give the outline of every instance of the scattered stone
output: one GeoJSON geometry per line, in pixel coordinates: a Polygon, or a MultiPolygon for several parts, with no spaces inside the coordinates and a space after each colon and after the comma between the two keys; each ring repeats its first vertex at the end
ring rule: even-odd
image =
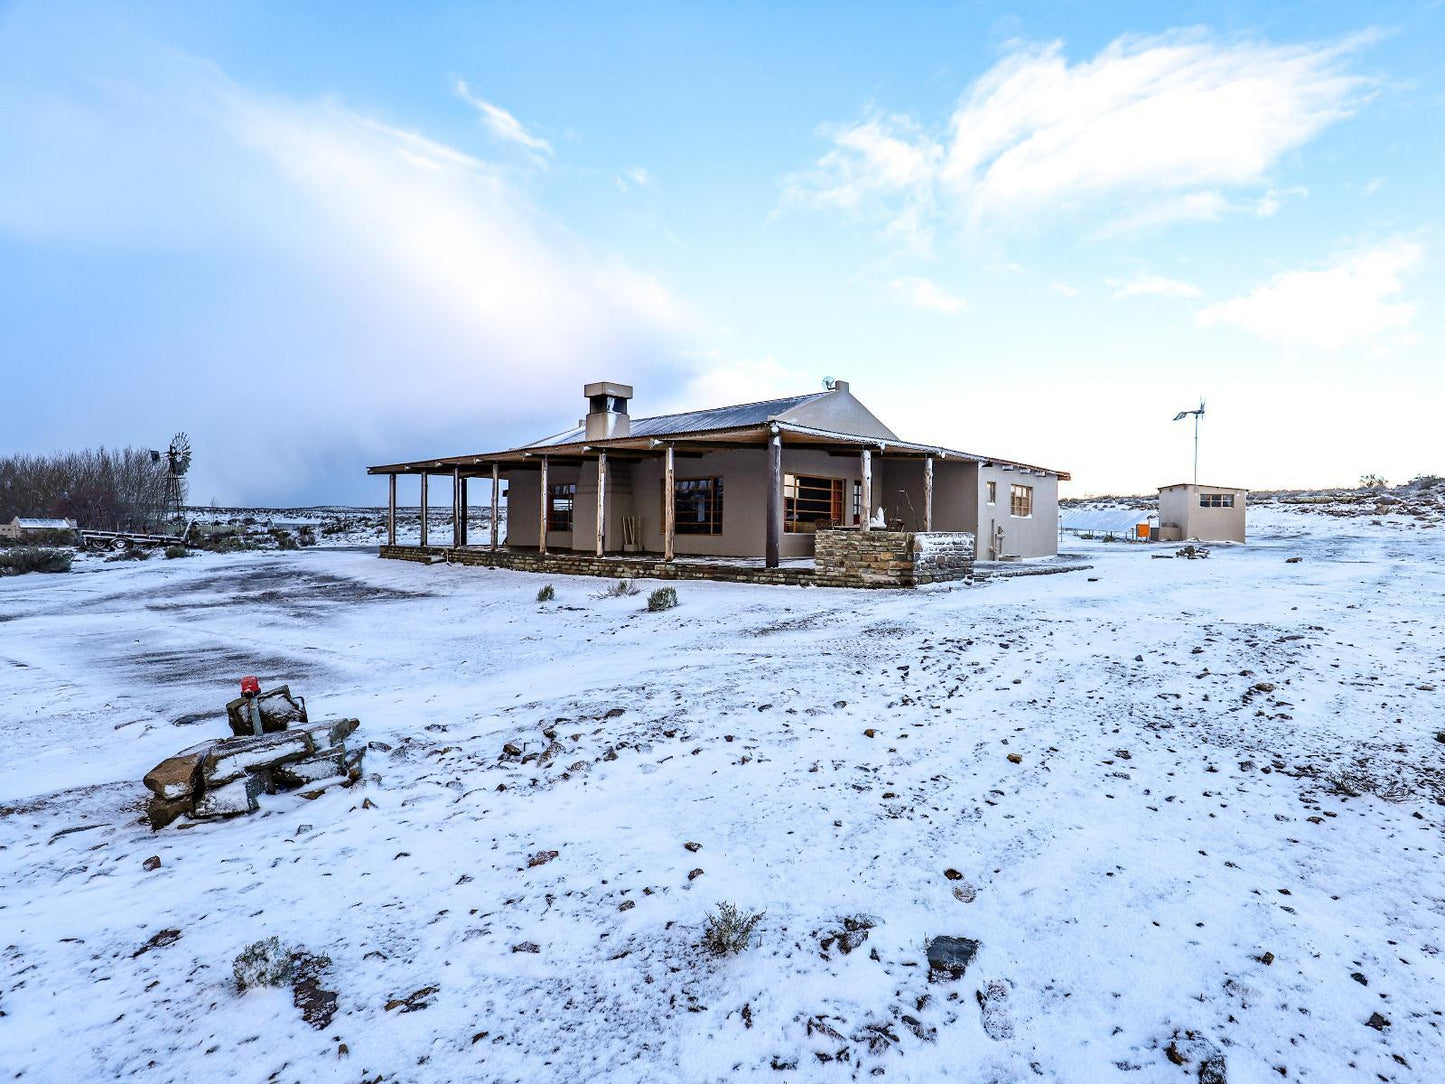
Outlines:
{"type": "Polygon", "coordinates": [[[545,864],[557,858],[560,852],[556,850],[541,850],[532,855],[527,864],[528,868],[534,868],[545,864]]]}
{"type": "Polygon", "coordinates": [[[1377,1012],[1374,1012],[1366,1023],[1366,1026],[1382,1031],[1386,1028],[1391,1026],[1391,1021],[1377,1012]]]}
{"type": "Polygon", "coordinates": [[[178,929],[163,929],[155,934],[131,955],[133,959],[153,949],[167,947],[180,939],[182,932],[178,929]]]}
{"type": "Polygon", "coordinates": [[[977,889],[971,883],[965,882],[955,886],[952,891],[955,898],[959,901],[965,903],[972,903],[977,897],[977,889]]]}
{"type": "Polygon", "coordinates": [[[704,875],[704,870],[701,868],[695,868],[689,872],[687,876],[689,881],[693,881],[698,877],[704,875]]]}
{"type": "Polygon", "coordinates": [[[429,1007],[431,1003],[431,996],[439,991],[439,986],[427,986],[401,998],[393,998],[385,1004],[384,1011],[390,1012],[397,1008],[403,1013],[418,1011],[429,1007]]]}
{"type": "Polygon", "coordinates": [[[1298,556],[1294,556],[1286,559],[1286,563],[1299,563],[1302,561],[1302,557],[1298,556]]]}
{"type": "Polygon", "coordinates": [[[164,760],[143,777],[143,783],[156,797],[166,800],[179,800],[192,797],[199,782],[199,773],[205,757],[204,751],[186,755],[178,755],[164,760]]]}
{"type": "Polygon", "coordinates": [[[194,815],[198,817],[225,817],[251,813],[258,809],[257,796],[263,788],[263,781],[259,776],[245,775],[221,786],[215,787],[208,786],[204,794],[195,802],[194,815]]]}
{"type": "Polygon", "coordinates": [[[945,976],[956,979],[962,976],[968,965],[974,958],[980,946],[979,941],[964,937],[939,936],[927,941],[926,952],[930,970],[930,977],[945,976]]]}
{"type": "Polygon", "coordinates": [[[953,868],[949,868],[944,870],[944,876],[949,880],[954,881],[963,880],[963,874],[959,871],[953,868]]]}
{"type": "Polygon", "coordinates": [[[520,746],[513,742],[509,742],[504,745],[503,750],[504,755],[511,757],[520,757],[523,751],[520,746]]]}
{"type": "Polygon", "coordinates": [[[158,831],[167,826],[182,816],[193,812],[194,800],[190,798],[170,800],[153,797],[147,805],[147,818],[152,830],[158,831]]]}
{"type": "Polygon", "coordinates": [[[1364,986],[1368,986],[1369,984],[1367,977],[1362,973],[1357,971],[1358,972],[1351,973],[1351,978],[1358,983],[1364,986]]]}
{"type": "Polygon", "coordinates": [[[1021,764],[1023,757],[1017,753],[1009,753],[1007,756],[1007,760],[1011,763],[1016,764],[1021,764]]]}
{"type": "MultiPolygon", "coordinates": [[[[317,1030],[324,1030],[329,1027],[336,1014],[338,1006],[338,992],[324,989],[321,984],[324,972],[330,965],[330,958],[302,952],[295,954],[295,977],[293,983],[293,1003],[301,1012],[304,1021],[317,1030]]],[[[346,1051],[346,1046],[342,1044],[338,1056],[346,1051]]]]}
{"type": "Polygon", "coordinates": [[[162,861],[158,855],[154,855],[147,858],[143,863],[143,869],[149,873],[161,867],[162,861]]]}
{"type": "Polygon", "coordinates": [[[511,947],[512,953],[528,953],[535,954],[540,952],[540,947],[535,943],[525,941],[511,947]]]}
{"type": "Polygon", "coordinates": [[[876,736],[876,730],[873,728],[868,728],[863,732],[866,737],[873,738],[876,736]]]}
{"type": "Polygon", "coordinates": [[[634,900],[626,900],[619,906],[619,910],[624,912],[635,908],[636,904],[634,900]]]}
{"type": "Polygon", "coordinates": [[[700,850],[702,845],[696,842],[684,842],[684,848],[690,852],[695,853],[700,850]]]}
{"type": "Polygon", "coordinates": [[[982,989],[974,992],[981,1009],[983,1030],[994,1041],[1001,1041],[1014,1037],[1014,1024],[1006,1004],[1009,994],[1008,984],[1001,980],[988,980],[982,989]]]}

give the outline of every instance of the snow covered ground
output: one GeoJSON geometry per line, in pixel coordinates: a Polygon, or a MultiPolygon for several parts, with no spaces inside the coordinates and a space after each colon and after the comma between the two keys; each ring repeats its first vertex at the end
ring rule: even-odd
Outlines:
{"type": "Polygon", "coordinates": [[[329,548],[117,563],[82,556],[74,573],[0,579],[0,1067],[15,1080],[457,1081],[716,1080],[1187,1081],[1217,1049],[1231,1081],[1437,1080],[1445,1061],[1445,865],[1443,861],[1445,569],[1436,532],[1282,511],[1251,513],[1251,545],[1216,548],[1209,560],[1153,559],[1175,548],[1079,542],[1093,570],[909,593],[683,583],[677,610],[647,614],[641,597],[597,598],[606,582],[555,576],[556,601],[537,604],[540,575],[381,561],[369,552],[329,548]],[[260,814],[152,834],[141,821],[143,772],[178,749],[226,732],[222,707],[247,673],[306,695],[312,716],[359,716],[368,780],[352,789],[263,797],[260,814]],[[234,993],[232,958],[266,935],[327,955],[340,1010],[325,1031],[307,1026],[286,990],[234,993]],[[766,912],[748,951],[719,960],[697,948],[704,917],[721,899],[766,912]],[[961,979],[930,981],[923,944],[937,934],[976,938],[983,946],[961,979]],[[822,944],[860,912],[880,920],[852,953],[822,944]]]}

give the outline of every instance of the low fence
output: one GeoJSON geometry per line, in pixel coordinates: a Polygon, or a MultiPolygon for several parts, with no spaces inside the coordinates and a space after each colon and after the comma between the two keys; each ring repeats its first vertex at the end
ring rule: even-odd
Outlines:
{"type": "Polygon", "coordinates": [[[817,534],[814,567],[787,565],[774,568],[738,561],[677,560],[670,562],[653,555],[601,557],[567,551],[543,553],[532,550],[408,546],[381,546],[380,557],[425,562],[441,560],[450,563],[548,574],[583,575],[617,579],[708,580],[779,585],[803,585],[857,588],[908,588],[941,581],[972,581],[974,544],[972,533],[824,531],[817,534]]]}

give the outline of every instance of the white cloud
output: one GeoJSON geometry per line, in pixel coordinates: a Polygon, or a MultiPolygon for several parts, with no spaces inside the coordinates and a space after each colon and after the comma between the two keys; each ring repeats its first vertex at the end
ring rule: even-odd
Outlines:
{"type": "MultiPolygon", "coordinates": [[[[107,351],[55,351],[68,396],[35,412],[55,421],[11,440],[126,443],[139,432],[175,430],[179,410],[198,448],[196,490],[239,500],[284,500],[306,485],[312,498],[372,493],[359,472],[366,463],[491,447],[539,435],[575,419],[584,382],[605,377],[630,381],[649,402],[664,400],[693,376],[681,353],[708,335],[698,314],[655,277],[599,255],[533,204],[530,193],[506,170],[333,101],[302,101],[253,92],[200,60],[73,25],[48,44],[0,34],[0,232],[83,252],[129,251],[125,259],[147,269],[146,309],[107,320],[107,351]],[[238,383],[288,418],[285,440],[236,441],[232,411],[238,383]],[[25,66],[14,59],[38,53],[67,61],[25,66]],[[185,390],[180,397],[157,393],[173,383],[185,390]]],[[[43,324],[25,332],[45,340],[43,324]]]]}
{"type": "Polygon", "coordinates": [[[1072,298],[1080,296],[1080,290],[1068,283],[1061,281],[1055,281],[1051,283],[1050,288],[1061,295],[1067,297],[1072,298]]]}
{"type": "Polygon", "coordinates": [[[554,151],[547,140],[534,135],[509,111],[472,94],[464,81],[458,79],[455,84],[456,93],[464,100],[478,110],[482,123],[493,135],[501,140],[518,144],[535,153],[550,156],[554,151]]]}
{"type": "Polygon", "coordinates": [[[1099,207],[1144,226],[1220,217],[1231,205],[1221,190],[1259,188],[1282,157],[1352,111],[1361,98],[1365,80],[1343,71],[1343,57],[1354,44],[1297,46],[1221,41],[1197,30],[1150,37],[1121,37],[1091,60],[1069,64],[1059,43],[1034,48],[1020,47],[979,78],[964,94],[942,133],[928,133],[907,116],[878,116],[828,130],[834,145],[807,175],[789,178],[784,193],[791,202],[881,216],[891,230],[919,244],[945,219],[974,227],[1037,220],[1037,216],[1099,207]]]}
{"type": "Polygon", "coordinates": [[[1273,342],[1331,350],[1393,331],[1402,332],[1395,342],[1408,343],[1413,337],[1407,330],[1416,313],[1415,305],[1397,299],[1403,288],[1403,278],[1421,262],[1424,250],[1418,243],[1397,239],[1380,246],[1339,258],[1331,265],[1322,269],[1281,272],[1249,293],[1204,309],[1197,315],[1200,326],[1235,325],[1273,342]]]}
{"type": "Polygon", "coordinates": [[[949,293],[931,280],[915,277],[901,277],[893,280],[890,286],[891,292],[900,303],[917,310],[945,315],[957,315],[967,310],[968,306],[966,299],[949,293]]]}
{"type": "Polygon", "coordinates": [[[1142,274],[1128,280],[1107,279],[1106,284],[1114,289],[1114,299],[1137,296],[1158,296],[1172,298],[1195,298],[1201,295],[1199,288],[1189,283],[1156,275],[1142,274]]]}

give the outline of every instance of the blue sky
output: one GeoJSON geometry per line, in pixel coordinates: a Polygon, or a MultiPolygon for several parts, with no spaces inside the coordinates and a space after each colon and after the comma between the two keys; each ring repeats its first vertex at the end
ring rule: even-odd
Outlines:
{"type": "Polygon", "coordinates": [[[1190,431],[1170,418],[1206,395],[1201,477],[1255,488],[1353,483],[1366,470],[1397,480],[1444,468],[1436,414],[1445,398],[1440,352],[1442,116],[1442,10],[1438,4],[671,5],[251,4],[0,4],[0,449],[40,452],[80,445],[159,445],[179,428],[194,438],[193,500],[245,503],[380,502],[365,464],[504,447],[569,426],[582,411],[581,383],[602,378],[634,383],[638,415],[800,392],[838,376],[903,436],[1070,469],[1073,493],[1142,492],[1189,475],[1190,431]]]}

